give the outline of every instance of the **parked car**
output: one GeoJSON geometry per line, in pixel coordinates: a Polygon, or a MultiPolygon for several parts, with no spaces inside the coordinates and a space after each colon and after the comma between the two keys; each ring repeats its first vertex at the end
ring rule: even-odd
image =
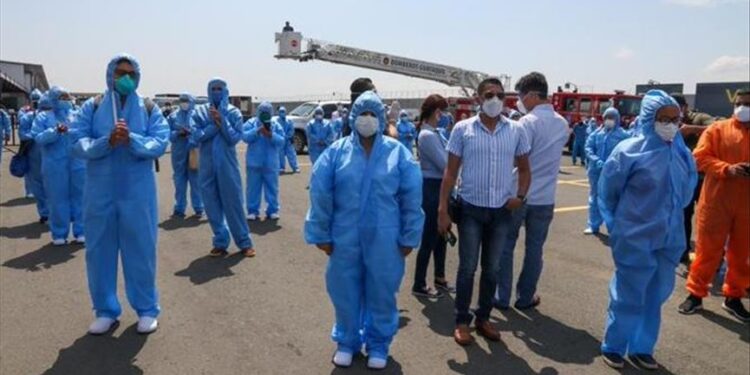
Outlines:
{"type": "Polygon", "coordinates": [[[325,102],[307,102],[300,105],[293,109],[287,116],[289,120],[293,121],[295,130],[293,141],[296,153],[299,154],[303,152],[307,145],[306,133],[305,132],[306,126],[313,117],[314,110],[320,106],[324,112],[324,119],[330,120],[332,113],[342,108],[349,108],[349,102],[335,101],[327,101],[325,102]]]}

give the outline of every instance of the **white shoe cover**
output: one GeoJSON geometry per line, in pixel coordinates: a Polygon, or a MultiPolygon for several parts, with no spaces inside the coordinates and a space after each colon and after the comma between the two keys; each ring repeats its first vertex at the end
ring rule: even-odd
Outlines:
{"type": "Polygon", "coordinates": [[[94,335],[100,335],[105,333],[109,331],[116,320],[109,318],[104,317],[100,317],[95,319],[88,329],[88,333],[94,335]]]}
{"type": "Polygon", "coordinates": [[[346,352],[342,351],[338,351],[334,354],[333,361],[333,362],[336,366],[347,367],[351,366],[353,358],[353,354],[351,353],[346,352]]]}
{"type": "Polygon", "coordinates": [[[151,333],[157,330],[158,326],[158,322],[156,318],[144,316],[145,317],[140,317],[138,323],[137,328],[137,332],[141,334],[146,334],[151,333]]]}
{"type": "Polygon", "coordinates": [[[387,359],[380,358],[374,357],[369,357],[368,360],[367,367],[371,369],[373,369],[380,370],[385,368],[387,364],[387,359]]]}

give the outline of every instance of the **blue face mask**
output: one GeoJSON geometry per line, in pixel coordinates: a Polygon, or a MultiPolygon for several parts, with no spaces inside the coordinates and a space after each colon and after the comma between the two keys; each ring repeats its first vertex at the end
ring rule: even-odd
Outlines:
{"type": "Polygon", "coordinates": [[[124,75],[120,77],[115,81],[115,88],[117,92],[124,96],[126,96],[135,91],[136,85],[135,81],[128,75],[124,75]]]}
{"type": "Polygon", "coordinates": [[[214,106],[218,107],[223,99],[223,92],[221,91],[212,91],[211,94],[211,101],[214,105],[214,106]]]}
{"type": "Polygon", "coordinates": [[[285,119],[286,115],[286,112],[282,112],[284,111],[280,112],[279,111],[279,116],[281,119],[285,119]]]}

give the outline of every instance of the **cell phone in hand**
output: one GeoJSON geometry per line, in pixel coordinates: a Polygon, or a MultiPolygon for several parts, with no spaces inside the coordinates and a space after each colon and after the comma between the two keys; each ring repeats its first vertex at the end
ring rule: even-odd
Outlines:
{"type": "Polygon", "coordinates": [[[453,232],[450,230],[448,230],[445,234],[444,236],[445,240],[449,243],[451,247],[455,247],[456,243],[457,243],[457,239],[453,232]]]}

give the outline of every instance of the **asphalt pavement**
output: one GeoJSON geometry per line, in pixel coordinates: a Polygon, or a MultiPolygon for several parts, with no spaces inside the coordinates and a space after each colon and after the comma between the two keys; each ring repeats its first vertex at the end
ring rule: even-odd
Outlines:
{"type": "MultiPolygon", "coordinates": [[[[329,337],[334,314],[324,286],[325,254],[303,242],[302,229],[308,202],[307,182],[310,170],[308,157],[301,154],[302,174],[281,175],[281,220],[250,223],[258,256],[249,259],[234,254],[222,260],[206,257],[211,247],[211,231],[205,219],[172,220],[173,193],[169,155],[162,158],[159,179],[159,223],[158,278],[162,309],[159,331],[147,337],[135,334],[136,319],[125,298],[121,273],[119,292],[124,310],[120,327],[108,337],[86,336],[86,330],[93,317],[86,283],[84,250],[83,246],[52,247],[46,227],[38,223],[32,200],[23,198],[23,181],[8,175],[10,155],[5,149],[0,168],[0,374],[368,374],[363,356],[348,370],[336,369],[330,362],[335,347],[329,337]]],[[[399,298],[400,330],[392,346],[388,367],[382,374],[615,374],[598,358],[608,300],[608,286],[613,266],[606,235],[584,237],[588,185],[584,170],[565,158],[561,166],[555,215],[545,249],[544,271],[538,288],[542,303],[535,311],[493,311],[492,321],[502,333],[502,342],[494,343],[479,338],[473,346],[461,347],[453,343],[453,295],[433,302],[411,296],[415,255],[410,255],[399,298]]],[[[740,323],[721,310],[720,296],[704,300],[705,312],[692,316],[681,316],[675,309],[685,296],[684,269],[679,268],[675,292],[664,307],[661,334],[655,355],[662,366],[658,374],[727,374],[746,375],[750,373],[750,325],[740,323]]],[[[447,276],[455,282],[458,249],[448,249],[447,276]]],[[[523,234],[516,248],[516,274],[523,256],[523,234]]],[[[633,374],[641,372],[630,366],[620,373],[633,374]]]]}

